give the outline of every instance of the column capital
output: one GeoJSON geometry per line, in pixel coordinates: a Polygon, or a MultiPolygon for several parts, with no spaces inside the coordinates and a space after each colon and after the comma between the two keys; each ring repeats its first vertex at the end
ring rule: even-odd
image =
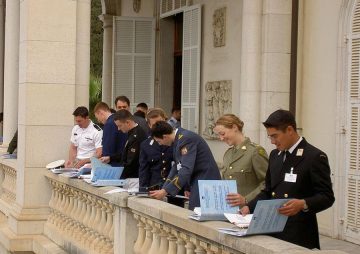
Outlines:
{"type": "Polygon", "coordinates": [[[102,14],[97,17],[103,22],[103,26],[104,30],[106,28],[112,27],[113,25],[113,17],[115,16],[106,14],[102,14]]]}

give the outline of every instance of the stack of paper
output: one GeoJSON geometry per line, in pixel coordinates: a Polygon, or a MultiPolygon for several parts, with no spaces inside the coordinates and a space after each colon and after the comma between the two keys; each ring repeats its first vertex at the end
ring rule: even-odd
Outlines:
{"type": "Polygon", "coordinates": [[[199,187],[200,203],[201,208],[194,208],[194,214],[189,215],[189,218],[200,221],[217,220],[226,220],[224,213],[237,213],[239,207],[231,207],[228,203],[227,205],[226,197],[228,193],[237,193],[237,186],[235,180],[198,180],[199,187]]]}
{"type": "Polygon", "coordinates": [[[260,200],[258,201],[253,215],[248,215],[244,217],[241,215],[225,215],[231,223],[241,227],[221,228],[218,229],[219,232],[236,236],[240,236],[261,234],[265,234],[281,232],[283,231],[287,221],[288,217],[283,215],[278,212],[278,210],[282,205],[288,201],[287,199],[274,199],[270,200],[260,200]]]}

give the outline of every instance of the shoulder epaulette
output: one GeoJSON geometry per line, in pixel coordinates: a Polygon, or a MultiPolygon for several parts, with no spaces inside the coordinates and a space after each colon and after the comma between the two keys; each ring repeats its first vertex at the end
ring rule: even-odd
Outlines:
{"type": "Polygon", "coordinates": [[[101,128],[101,127],[96,124],[93,124],[95,128],[99,131],[103,130],[101,128]]]}

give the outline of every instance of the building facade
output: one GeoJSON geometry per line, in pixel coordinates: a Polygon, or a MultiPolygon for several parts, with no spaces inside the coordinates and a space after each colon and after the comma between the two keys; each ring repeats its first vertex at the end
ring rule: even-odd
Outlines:
{"type": "MultiPolygon", "coordinates": [[[[311,143],[323,150],[329,157],[336,200],[334,206],[318,215],[321,234],[360,244],[360,106],[359,81],[360,67],[359,30],[360,1],[354,0],[142,0],[102,0],[103,14],[99,17],[103,22],[104,31],[102,92],[103,100],[112,106],[115,97],[122,94],[128,96],[134,106],[141,101],[153,106],[162,106],[169,114],[173,106],[182,108],[182,126],[195,131],[206,138],[217,161],[221,163],[226,146],[215,139],[212,129],[214,122],[223,113],[235,113],[245,122],[244,133],[269,150],[273,149],[261,124],[272,111],[280,108],[290,109],[295,113],[300,133],[311,143]]],[[[0,5],[0,93],[3,99],[4,123],[4,145],[8,143],[17,129],[19,130],[18,159],[11,165],[14,185],[10,195],[5,195],[10,186],[4,186],[10,174],[3,168],[3,185],[0,203],[3,225],[0,239],[11,239],[16,236],[43,234],[48,215],[51,190],[44,167],[48,162],[67,157],[70,131],[73,124],[72,111],[76,106],[88,104],[90,37],[90,0],[15,0],[2,0],[0,5]]]]}

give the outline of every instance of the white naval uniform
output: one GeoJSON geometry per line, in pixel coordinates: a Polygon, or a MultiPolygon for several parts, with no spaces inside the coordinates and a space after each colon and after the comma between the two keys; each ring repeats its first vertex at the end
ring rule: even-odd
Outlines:
{"type": "Polygon", "coordinates": [[[79,125],[75,125],[72,130],[70,142],[76,147],[77,147],[77,152],[76,159],[85,159],[90,158],[94,156],[96,152],[96,149],[102,147],[102,138],[103,132],[99,126],[90,121],[90,123],[87,128],[80,128],[79,125]]]}

